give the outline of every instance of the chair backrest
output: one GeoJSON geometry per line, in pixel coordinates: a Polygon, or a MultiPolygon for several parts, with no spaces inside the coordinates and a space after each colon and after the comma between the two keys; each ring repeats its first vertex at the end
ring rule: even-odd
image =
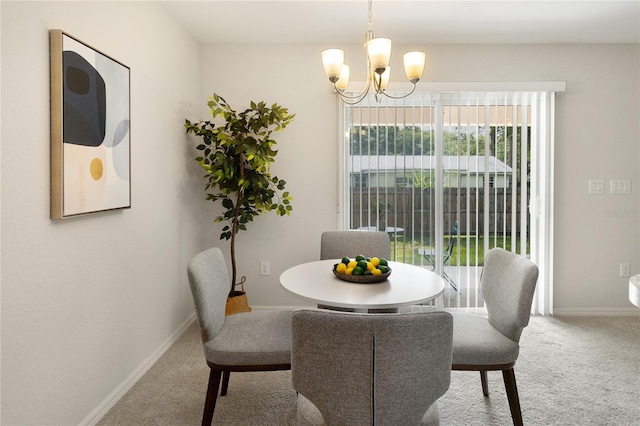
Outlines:
{"type": "Polygon", "coordinates": [[[295,390],[312,402],[321,413],[326,424],[373,424],[386,425],[419,424],[429,407],[449,389],[451,369],[453,320],[451,314],[443,311],[394,314],[363,314],[311,309],[295,310],[292,317],[292,383],[295,390]]]}
{"type": "Polygon", "coordinates": [[[320,260],[335,259],[346,257],[353,258],[360,254],[367,256],[390,259],[390,237],[386,232],[380,231],[367,231],[351,230],[349,231],[326,231],[321,234],[321,247],[320,260]]]}
{"type": "Polygon", "coordinates": [[[226,302],[230,288],[230,281],[223,255],[219,248],[215,247],[204,251],[192,258],[188,265],[187,271],[203,343],[209,341],[219,332],[225,321],[225,310],[226,302]]]}
{"type": "Polygon", "coordinates": [[[486,255],[480,283],[481,293],[484,299],[488,314],[488,319],[492,326],[513,341],[519,342],[522,331],[529,323],[531,307],[538,276],[538,267],[524,256],[510,252],[500,248],[492,248],[486,255]]]}

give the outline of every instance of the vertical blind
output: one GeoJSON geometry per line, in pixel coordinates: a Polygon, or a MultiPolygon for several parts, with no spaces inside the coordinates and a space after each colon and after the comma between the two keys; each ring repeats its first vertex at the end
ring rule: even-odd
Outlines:
{"type": "Polygon", "coordinates": [[[385,230],[391,237],[392,260],[419,265],[433,270],[444,277],[447,285],[442,302],[445,307],[483,308],[483,303],[478,286],[485,254],[491,247],[500,247],[530,257],[541,269],[533,310],[537,313],[551,313],[552,197],[553,173],[553,115],[554,93],[547,91],[484,91],[462,92],[429,91],[415,94],[405,99],[383,99],[379,104],[371,97],[356,105],[340,105],[343,126],[342,141],[344,167],[341,172],[343,224],[346,229],[385,230]]]}

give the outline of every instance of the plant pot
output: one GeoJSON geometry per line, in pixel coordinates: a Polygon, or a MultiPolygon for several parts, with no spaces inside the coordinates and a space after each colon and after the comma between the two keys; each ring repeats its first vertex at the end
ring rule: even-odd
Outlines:
{"type": "Polygon", "coordinates": [[[226,304],[225,315],[230,315],[243,312],[251,312],[252,309],[249,307],[248,302],[247,296],[243,286],[245,278],[244,275],[241,283],[235,285],[241,285],[241,290],[235,290],[231,292],[227,299],[226,304]]]}

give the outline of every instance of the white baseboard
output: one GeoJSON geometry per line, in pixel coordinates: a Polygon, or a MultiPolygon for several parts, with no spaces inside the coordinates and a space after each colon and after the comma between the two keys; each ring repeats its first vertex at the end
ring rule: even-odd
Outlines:
{"type": "Polygon", "coordinates": [[[633,308],[554,308],[553,313],[554,316],[616,316],[618,317],[623,316],[640,316],[640,309],[631,307],[633,308]]]}
{"type": "Polygon", "coordinates": [[[315,305],[309,305],[287,306],[283,306],[261,305],[250,305],[251,309],[256,311],[273,310],[289,310],[291,311],[302,308],[306,308],[315,307],[315,305]]]}
{"type": "Polygon", "coordinates": [[[174,333],[136,369],[118,386],[84,419],[78,424],[82,426],[96,425],[107,413],[159,359],[185,332],[195,320],[195,312],[180,325],[174,333]]]}

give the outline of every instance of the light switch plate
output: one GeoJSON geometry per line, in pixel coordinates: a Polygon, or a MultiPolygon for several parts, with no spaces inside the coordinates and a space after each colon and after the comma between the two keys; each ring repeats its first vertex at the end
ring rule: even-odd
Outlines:
{"type": "Polygon", "coordinates": [[[594,179],[588,181],[589,184],[588,189],[589,194],[603,194],[604,192],[604,181],[602,180],[592,180],[594,179]]]}
{"type": "Polygon", "coordinates": [[[630,180],[610,180],[610,194],[616,195],[621,194],[631,194],[630,180]]]}

